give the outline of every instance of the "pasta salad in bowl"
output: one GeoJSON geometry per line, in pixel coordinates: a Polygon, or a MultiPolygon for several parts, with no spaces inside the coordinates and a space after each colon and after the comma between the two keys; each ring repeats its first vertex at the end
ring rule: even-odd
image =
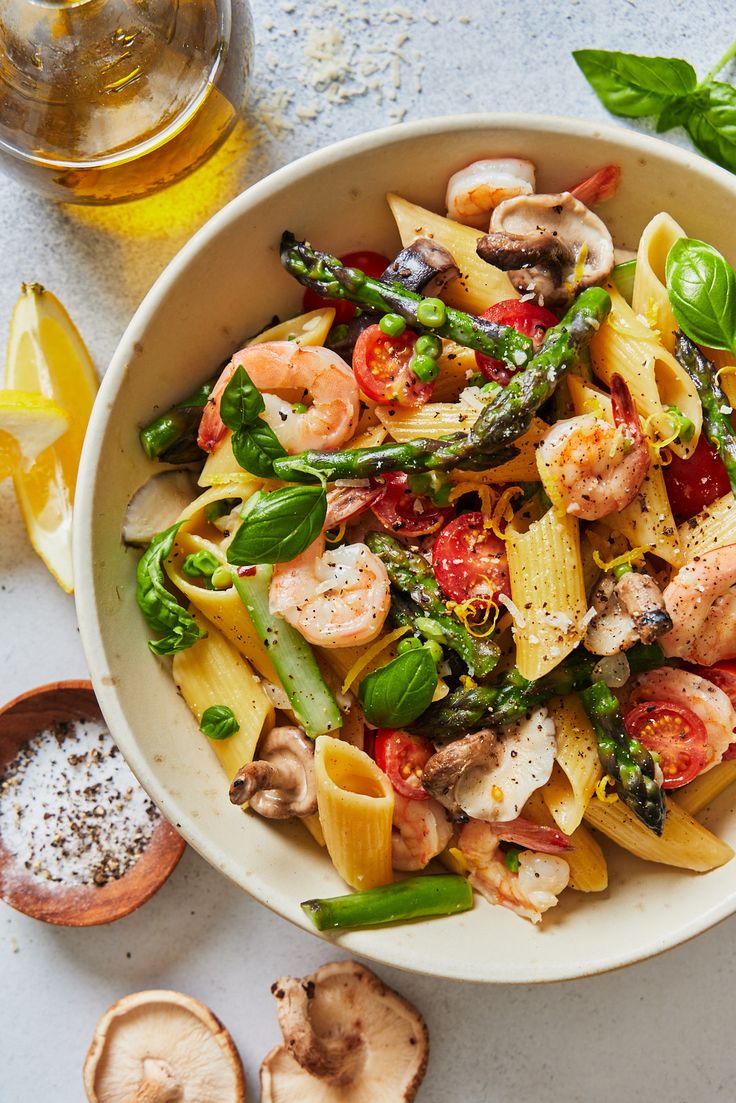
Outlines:
{"type": "Polygon", "coordinates": [[[167,270],[131,324],[105,382],[83,460],[77,539],[80,627],[105,716],[131,765],[163,810],[208,859],[280,913],[391,964],[467,979],[523,981],[581,975],[645,956],[696,932],[734,909],[736,876],[730,867],[736,823],[726,815],[736,774],[736,498],[734,275],[719,219],[735,188],[727,174],[659,142],[563,120],[479,118],[429,121],[357,139],[305,159],[252,188],[206,226],[167,270]],[[671,186],[657,196],[653,182],[666,170],[671,186]]]}

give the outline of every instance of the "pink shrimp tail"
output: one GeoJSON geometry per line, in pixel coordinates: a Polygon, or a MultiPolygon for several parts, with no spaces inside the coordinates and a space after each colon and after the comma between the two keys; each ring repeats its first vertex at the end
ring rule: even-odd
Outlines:
{"type": "Polygon", "coordinates": [[[597,171],[571,189],[570,192],[574,197],[587,206],[593,206],[611,199],[617,192],[621,177],[621,170],[619,166],[614,164],[608,164],[597,171]]]}
{"type": "Polygon", "coordinates": [[[208,453],[213,452],[226,433],[226,428],[220,415],[220,403],[222,395],[235,370],[235,364],[232,360],[224,369],[216,383],[204,408],[198,432],[197,442],[199,447],[208,453]]]}
{"type": "Polygon", "coordinates": [[[570,851],[573,847],[569,837],[558,829],[537,824],[520,817],[511,821],[490,823],[489,826],[499,839],[542,853],[558,854],[570,851]]]}
{"type": "Polygon", "coordinates": [[[637,446],[643,441],[644,437],[638,412],[627,384],[619,374],[614,374],[611,378],[611,392],[612,410],[614,423],[617,427],[624,426],[632,438],[632,442],[637,446]]]}

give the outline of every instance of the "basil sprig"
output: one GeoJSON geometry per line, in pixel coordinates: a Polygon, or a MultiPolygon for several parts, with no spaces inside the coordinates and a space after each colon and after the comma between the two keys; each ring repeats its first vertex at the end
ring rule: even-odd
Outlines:
{"type": "Polygon", "coordinates": [[[232,449],[236,460],[242,468],[252,474],[265,478],[273,477],[273,460],[285,457],[287,453],[271,428],[260,416],[265,409],[265,404],[262,396],[243,367],[238,365],[222,395],[220,405],[220,412],[223,422],[232,432],[232,449]]]}
{"type": "Polygon", "coordinates": [[[614,114],[631,118],[653,116],[657,117],[657,131],[661,133],[677,126],[683,126],[698,149],[715,162],[732,171],[736,171],[736,89],[730,84],[712,79],[736,56],[735,42],[702,81],[698,82],[695,70],[687,61],[677,58],[651,57],[606,50],[580,50],[572,52],[574,59],[606,108],[614,114]]]}
{"type": "Polygon", "coordinates": [[[707,243],[695,239],[683,238],[674,243],[668,255],[665,268],[667,288],[671,305],[680,328],[694,342],[715,348],[736,351],[736,272],[719,252],[707,243]]]}
{"type": "Polygon", "coordinates": [[[229,563],[236,565],[271,564],[289,561],[302,552],[320,535],[326,519],[326,492],[323,486],[288,486],[259,496],[249,510],[228,549],[227,556],[229,563]]]}
{"type": "Polygon", "coordinates": [[[430,705],[439,679],[435,660],[427,648],[420,647],[401,654],[385,666],[367,675],[360,684],[359,699],[368,723],[381,727],[402,728],[416,720],[430,705]]]}
{"type": "Polygon", "coordinates": [[[194,619],[166,588],[162,563],[170,555],[180,522],[156,536],[140,560],[137,570],[137,601],[149,628],[162,635],[162,639],[149,641],[149,647],[153,653],[160,656],[173,654],[188,648],[206,635],[199,627],[194,619]]]}
{"type": "Polygon", "coordinates": [[[240,725],[231,708],[225,705],[215,705],[207,708],[201,717],[200,729],[207,737],[213,740],[224,740],[237,733],[240,729],[240,725]]]}

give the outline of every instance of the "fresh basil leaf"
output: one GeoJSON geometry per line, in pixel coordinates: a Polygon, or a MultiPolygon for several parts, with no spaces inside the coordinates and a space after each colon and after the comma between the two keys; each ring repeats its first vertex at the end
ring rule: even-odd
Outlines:
{"type": "Polygon", "coordinates": [[[263,478],[272,478],[274,474],[273,467],[274,460],[285,457],[287,453],[271,428],[265,421],[257,420],[252,426],[239,429],[233,433],[231,444],[236,461],[244,470],[263,478]]]}
{"type": "Polygon", "coordinates": [[[685,126],[695,104],[700,99],[700,93],[696,92],[690,96],[679,98],[672,101],[663,108],[657,120],[656,129],[657,133],[662,133],[678,126],[685,126]]]}
{"type": "Polygon", "coordinates": [[[432,700],[438,679],[436,663],[429,651],[424,646],[403,653],[385,666],[367,675],[360,684],[359,697],[366,719],[372,724],[381,727],[402,728],[416,720],[428,707],[432,700]]]}
{"type": "Polygon", "coordinates": [[[615,51],[595,50],[580,50],[572,52],[574,59],[606,108],[616,115],[628,117],[638,117],[660,114],[673,99],[680,98],[695,90],[697,83],[696,72],[688,62],[677,58],[649,57],[615,51]]]}
{"type": "Polygon", "coordinates": [[[200,729],[207,737],[213,740],[224,740],[237,733],[240,729],[240,725],[231,708],[224,705],[215,705],[207,708],[201,717],[200,729]]]}
{"type": "Polygon", "coordinates": [[[156,536],[140,560],[137,570],[137,601],[148,626],[152,631],[160,633],[165,638],[155,641],[149,641],[149,647],[155,655],[169,655],[188,648],[206,635],[199,627],[193,618],[166,588],[162,563],[171,553],[180,522],[156,536]]]}
{"type": "Polygon", "coordinates": [[[264,401],[261,395],[242,366],[238,366],[222,394],[220,402],[220,415],[224,424],[233,431],[252,425],[265,409],[264,401]]]}
{"type": "Polygon", "coordinates": [[[707,243],[694,239],[684,238],[676,241],[670,250],[665,266],[667,287],[672,308],[681,329],[691,340],[714,348],[736,350],[736,273],[721,254],[707,243]]]}
{"type": "Polygon", "coordinates": [[[227,556],[229,562],[236,565],[267,564],[287,562],[303,552],[321,533],[326,517],[326,493],[323,487],[305,486],[289,486],[263,495],[248,513],[229,546],[227,556]]]}
{"type": "Polygon", "coordinates": [[[736,88],[724,82],[706,82],[699,91],[687,119],[684,124],[694,144],[713,161],[732,172],[736,172],[736,88]]]}

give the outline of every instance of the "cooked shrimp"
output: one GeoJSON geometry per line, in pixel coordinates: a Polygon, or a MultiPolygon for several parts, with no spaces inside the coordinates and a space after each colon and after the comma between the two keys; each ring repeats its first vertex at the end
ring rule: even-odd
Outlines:
{"type": "Polygon", "coordinates": [[[388,614],[390,605],[390,586],[386,569],[382,561],[363,544],[355,543],[326,550],[324,536],[320,536],[305,551],[290,562],[274,565],[269,595],[270,612],[286,619],[310,643],[326,647],[346,647],[370,643],[379,635],[388,614]]]}
{"type": "Polygon", "coordinates": [[[354,435],[359,417],[359,390],[352,369],[335,353],[323,347],[300,346],[288,341],[275,341],[247,347],[236,353],[219,378],[205,407],[198,434],[199,447],[212,452],[227,431],[219,414],[221,396],[237,367],[242,366],[263,396],[265,407],[263,416],[287,451],[292,454],[311,449],[337,449],[354,435]],[[279,395],[287,393],[299,406],[279,395]]]}
{"type": "Polygon", "coordinates": [[[582,415],[556,423],[546,435],[537,451],[537,463],[544,486],[551,499],[582,520],[592,521],[622,510],[634,500],[649,470],[650,464],[649,450],[629,389],[618,374],[611,379],[611,392],[614,426],[592,414],[582,415]]]}
{"type": "Polygon", "coordinates": [[[444,850],[450,840],[453,830],[442,807],[437,801],[408,799],[395,791],[394,802],[392,845],[392,865],[396,870],[413,871],[425,868],[429,861],[444,850]]]}
{"type": "Polygon", "coordinates": [[[678,657],[703,666],[709,666],[721,660],[736,657],[736,543],[706,552],[680,568],[664,591],[664,601],[673,623],[673,629],[661,638],[661,646],[668,657],[678,657]]]}
{"type": "Polygon", "coordinates": [[[512,158],[476,161],[451,176],[447,186],[446,201],[448,215],[451,219],[480,228],[487,228],[491,211],[505,200],[520,195],[526,195],[535,192],[535,167],[530,161],[512,158]]]}
{"type": "Polygon", "coordinates": [[[721,761],[724,753],[734,739],[734,729],[736,725],[736,713],[730,699],[724,691],[708,680],[692,672],[671,668],[663,668],[639,675],[628,683],[629,701],[633,705],[646,701],[670,701],[684,706],[696,714],[704,724],[708,735],[708,756],[704,770],[709,769],[721,761]]]}
{"type": "Polygon", "coordinates": [[[472,886],[493,904],[499,904],[536,923],[540,921],[543,913],[558,903],[557,897],[569,883],[570,870],[568,864],[562,857],[525,850],[519,856],[519,871],[514,872],[508,868],[498,852],[499,838],[490,824],[471,820],[460,832],[458,848],[472,869],[469,880],[472,886]]]}

